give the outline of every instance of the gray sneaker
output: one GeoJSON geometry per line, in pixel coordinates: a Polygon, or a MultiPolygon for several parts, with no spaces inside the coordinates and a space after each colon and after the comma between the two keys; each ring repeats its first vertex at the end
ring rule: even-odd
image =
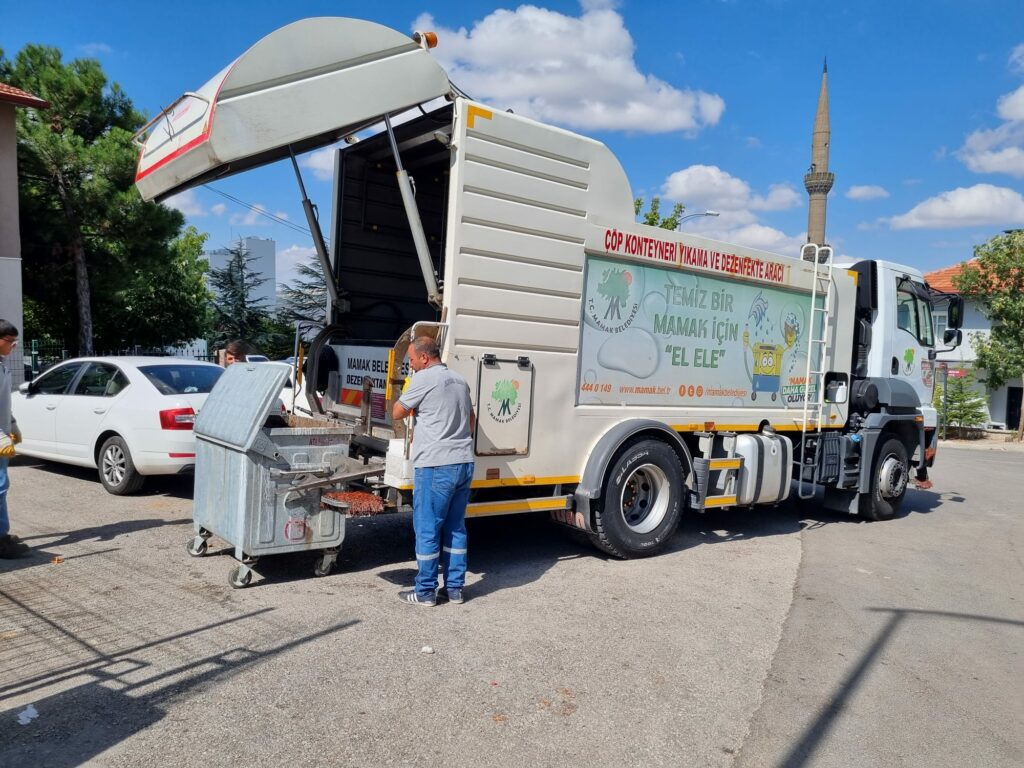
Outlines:
{"type": "Polygon", "coordinates": [[[463,592],[461,588],[451,588],[445,587],[440,589],[438,594],[439,598],[443,599],[455,604],[462,604],[464,601],[463,592]]]}
{"type": "Polygon", "coordinates": [[[403,602],[431,607],[436,606],[436,599],[434,595],[426,596],[422,596],[413,589],[399,592],[397,597],[403,602]]]}

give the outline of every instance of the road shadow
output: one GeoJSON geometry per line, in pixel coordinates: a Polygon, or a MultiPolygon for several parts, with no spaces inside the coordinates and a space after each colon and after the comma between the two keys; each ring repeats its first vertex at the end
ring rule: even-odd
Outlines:
{"type": "Polygon", "coordinates": [[[121,537],[131,535],[140,531],[168,526],[182,526],[191,525],[191,520],[186,519],[174,520],[151,518],[138,520],[130,519],[104,525],[89,527],[67,532],[21,537],[24,542],[30,546],[30,551],[22,557],[15,559],[0,559],[0,573],[12,572],[41,565],[58,564],[64,561],[93,556],[115,551],[121,547],[113,547],[70,555],[60,552],[63,548],[85,541],[112,542],[121,537]]]}
{"type": "Polygon", "coordinates": [[[357,624],[358,620],[339,622],[325,629],[264,650],[237,647],[193,659],[176,667],[158,669],[140,658],[143,651],[205,632],[225,624],[253,618],[266,610],[255,612],[179,633],[108,655],[99,653],[97,659],[10,686],[0,694],[0,700],[82,678],[81,684],[32,702],[30,706],[0,715],[0,729],[5,734],[0,743],[0,765],[41,765],[63,768],[82,765],[137,733],[161,721],[175,702],[198,688],[207,688],[250,668],[312,642],[330,637],[357,624]]]}
{"type": "MultiPolygon", "coordinates": [[[[144,485],[133,497],[142,497],[163,496],[190,500],[193,496],[194,480],[191,474],[181,475],[155,475],[146,477],[144,485]]],[[[102,488],[96,469],[55,462],[31,457],[17,456],[12,462],[12,466],[36,469],[40,472],[90,483],[102,488]]]]}
{"type": "Polygon", "coordinates": [[[841,713],[849,709],[851,700],[901,625],[911,619],[932,619],[971,622],[993,623],[1024,629],[1024,621],[999,617],[929,610],[872,607],[865,610],[889,615],[888,619],[854,664],[826,703],[819,708],[816,716],[793,746],[782,761],[778,763],[778,768],[803,768],[808,765],[841,713]]]}

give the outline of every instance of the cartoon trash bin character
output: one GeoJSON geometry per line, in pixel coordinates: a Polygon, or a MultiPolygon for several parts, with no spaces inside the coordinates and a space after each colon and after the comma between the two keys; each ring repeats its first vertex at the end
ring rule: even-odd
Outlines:
{"type": "Polygon", "coordinates": [[[757,343],[753,345],[753,367],[751,399],[755,401],[757,392],[769,392],[773,401],[777,399],[780,386],[782,359],[784,348],[779,345],[763,343],[757,343]]]}

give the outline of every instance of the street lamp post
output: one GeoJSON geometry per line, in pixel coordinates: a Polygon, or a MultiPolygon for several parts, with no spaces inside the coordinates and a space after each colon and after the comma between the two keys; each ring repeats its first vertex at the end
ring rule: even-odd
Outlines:
{"type": "Polygon", "coordinates": [[[689,219],[701,217],[718,217],[721,213],[711,210],[707,210],[705,211],[691,214],[681,217],[677,225],[677,230],[681,224],[689,219]]]}

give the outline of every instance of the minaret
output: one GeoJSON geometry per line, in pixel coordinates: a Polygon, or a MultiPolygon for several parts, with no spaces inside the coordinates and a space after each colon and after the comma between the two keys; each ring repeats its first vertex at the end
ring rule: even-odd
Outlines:
{"type": "Polygon", "coordinates": [[[811,166],[803,178],[809,197],[807,241],[818,245],[825,245],[825,231],[827,196],[834,183],[834,174],[828,171],[830,136],[830,126],[828,104],[827,59],[824,64],[818,102],[813,131],[811,166]]]}

